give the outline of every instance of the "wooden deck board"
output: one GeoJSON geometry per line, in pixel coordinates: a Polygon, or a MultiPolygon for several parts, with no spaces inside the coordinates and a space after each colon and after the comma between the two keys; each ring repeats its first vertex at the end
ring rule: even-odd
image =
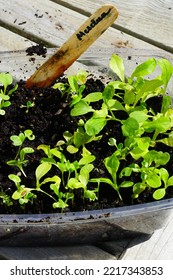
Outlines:
{"type": "Polygon", "coordinates": [[[21,50],[25,49],[33,45],[33,43],[32,41],[27,39],[4,28],[0,26],[0,51],[6,51],[21,50]]]}
{"type": "MultiPolygon", "coordinates": [[[[9,4],[10,3],[0,0],[0,4],[2,8],[0,11],[0,24],[8,29],[14,31],[22,36],[27,38],[32,41],[38,42],[42,42],[48,46],[59,46],[63,44],[82,23],[86,20],[86,16],[85,16],[80,13],[72,11],[64,6],[60,5],[48,0],[44,0],[44,5],[42,4],[42,0],[32,0],[28,1],[22,0],[15,0],[9,4]]],[[[109,28],[94,44],[94,46],[103,48],[113,46],[117,48],[128,48],[126,47],[145,49],[154,49],[155,47],[150,44],[144,42],[124,33],[113,28],[109,28]]],[[[98,5],[94,5],[96,6],[91,11],[95,11],[98,5]]],[[[14,44],[14,48],[17,49],[15,43],[14,44]]],[[[83,2],[80,1],[81,7],[83,2]]]]}
{"type": "MultiPolygon", "coordinates": [[[[141,39],[154,45],[169,51],[173,53],[173,38],[172,34],[173,18],[173,1],[171,0],[142,1],[136,0],[132,0],[127,3],[127,1],[117,0],[110,0],[109,3],[113,3],[119,11],[119,16],[114,25],[114,27],[127,33],[132,35],[137,38],[141,38],[141,39]]],[[[89,15],[91,13],[98,7],[103,4],[105,4],[105,0],[99,0],[97,1],[87,0],[87,6],[85,1],[75,0],[56,0],[52,1],[63,5],[81,13],[89,15]]]]}
{"type": "Polygon", "coordinates": [[[162,228],[156,231],[151,237],[151,238],[146,241],[142,236],[134,239],[128,244],[128,248],[125,248],[128,250],[126,250],[122,259],[125,260],[173,260],[173,212],[170,216],[168,221],[164,228],[162,228]]]}

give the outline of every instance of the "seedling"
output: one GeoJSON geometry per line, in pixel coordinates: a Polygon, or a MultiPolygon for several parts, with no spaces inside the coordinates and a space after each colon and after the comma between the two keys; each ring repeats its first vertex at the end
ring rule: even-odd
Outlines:
{"type": "Polygon", "coordinates": [[[2,201],[2,203],[8,207],[12,206],[13,205],[13,201],[11,197],[5,193],[5,192],[1,186],[0,188],[0,198],[2,201]]]}
{"type": "Polygon", "coordinates": [[[32,192],[34,189],[26,187],[25,185],[21,184],[21,179],[18,175],[12,174],[11,174],[8,176],[11,181],[13,181],[17,189],[13,194],[12,197],[14,200],[18,200],[20,204],[23,204],[33,201],[34,198],[36,198],[36,195],[33,193],[32,192]]]}
{"type": "Polygon", "coordinates": [[[0,85],[1,85],[4,87],[0,89],[0,115],[5,115],[5,110],[2,108],[6,108],[10,106],[11,104],[10,99],[10,95],[16,90],[18,86],[17,84],[12,88],[9,90],[8,91],[8,86],[12,84],[13,80],[12,76],[10,74],[6,73],[0,73],[0,85]]]}
{"type": "Polygon", "coordinates": [[[30,108],[34,107],[35,105],[35,103],[30,101],[28,101],[27,100],[26,105],[21,105],[20,108],[26,108],[26,113],[28,113],[30,108]]]}
{"type": "Polygon", "coordinates": [[[20,133],[19,135],[13,135],[9,138],[12,140],[14,146],[18,146],[19,147],[15,158],[14,160],[11,160],[6,163],[9,165],[18,167],[25,177],[26,177],[26,175],[24,171],[23,166],[29,161],[25,159],[26,155],[30,154],[34,152],[34,149],[30,147],[26,147],[22,148],[22,146],[26,138],[31,141],[35,139],[35,137],[33,134],[32,130],[25,130],[24,133],[20,133]]]}

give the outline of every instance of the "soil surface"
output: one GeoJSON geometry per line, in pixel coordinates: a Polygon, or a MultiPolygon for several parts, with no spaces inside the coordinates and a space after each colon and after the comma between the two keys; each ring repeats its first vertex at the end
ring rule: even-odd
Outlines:
{"type": "MultiPolygon", "coordinates": [[[[29,90],[25,88],[25,82],[20,82],[17,91],[12,95],[10,100],[12,104],[6,110],[6,114],[0,117],[0,152],[1,156],[0,169],[0,186],[7,195],[11,196],[16,189],[14,183],[7,178],[10,173],[19,174],[19,169],[15,167],[7,165],[7,161],[15,158],[18,148],[13,145],[10,139],[10,135],[17,135],[27,129],[32,129],[36,139],[32,141],[26,140],[25,145],[33,148],[35,152],[27,156],[28,162],[24,168],[27,177],[22,176],[22,183],[29,187],[35,187],[35,169],[39,164],[40,158],[44,156],[43,152],[37,149],[38,145],[43,144],[49,145],[53,148],[59,140],[63,139],[62,134],[66,131],[73,133],[77,126],[78,118],[70,117],[70,110],[67,96],[62,96],[58,89],[49,88],[47,89],[40,89],[36,88],[29,90]],[[28,109],[22,105],[26,105],[27,101],[33,102],[34,106],[28,109]]],[[[80,196],[80,191],[76,189],[76,196],[74,202],[64,211],[73,211],[108,208],[126,205],[133,203],[141,203],[153,201],[152,194],[145,192],[137,200],[132,202],[130,195],[130,191],[122,194],[124,202],[120,202],[116,193],[110,186],[102,184],[99,194],[99,200],[90,202],[86,198],[85,202],[80,196]]],[[[93,176],[109,176],[103,164],[103,159],[112,153],[114,148],[107,144],[110,137],[115,137],[115,130],[117,142],[121,142],[122,135],[119,129],[119,123],[115,123],[113,128],[111,121],[108,126],[101,132],[103,136],[99,143],[94,141],[86,146],[97,158],[94,163],[95,167],[93,171],[93,176]]],[[[18,201],[14,201],[13,205],[8,207],[0,201],[0,213],[45,213],[58,212],[61,210],[52,208],[52,199],[45,195],[37,193],[37,197],[32,204],[28,203],[24,205],[20,206],[18,201]]],[[[91,92],[103,91],[104,85],[101,79],[96,79],[89,75],[84,92],[85,95],[91,92]]],[[[78,160],[79,154],[66,154],[71,161],[78,160]]],[[[171,163],[172,161],[173,149],[164,147],[163,150],[168,150],[171,155],[171,163]]],[[[173,166],[170,162],[166,168],[171,172],[173,166]]],[[[159,106],[158,100],[152,99],[153,105],[159,106]]],[[[119,112],[119,118],[126,118],[126,115],[119,112]]],[[[172,197],[173,194],[171,190],[166,197],[172,197]]],[[[64,81],[65,77],[61,77],[58,81],[64,81]]],[[[51,176],[54,174],[52,169],[49,174],[51,176]]],[[[33,54],[32,49],[27,52],[33,54]]],[[[46,184],[44,189],[46,192],[46,184]]]]}

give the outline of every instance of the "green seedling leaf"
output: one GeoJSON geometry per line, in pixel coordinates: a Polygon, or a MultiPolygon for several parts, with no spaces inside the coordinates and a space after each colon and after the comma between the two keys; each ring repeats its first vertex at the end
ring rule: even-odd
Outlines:
{"type": "Polygon", "coordinates": [[[87,164],[83,166],[80,171],[79,177],[79,181],[85,186],[87,186],[89,179],[89,174],[93,169],[95,167],[91,164],[87,164]]]}
{"type": "Polygon", "coordinates": [[[68,145],[66,149],[67,149],[67,150],[70,154],[74,154],[78,152],[78,148],[72,145],[68,145]]]}
{"type": "Polygon", "coordinates": [[[124,100],[125,104],[130,105],[134,103],[135,101],[135,95],[133,90],[126,90],[124,96],[124,100]]]}
{"type": "Polygon", "coordinates": [[[149,137],[143,137],[139,138],[135,138],[135,142],[136,142],[140,150],[141,149],[143,151],[148,150],[149,146],[151,142],[151,138],[149,137]]]}
{"type": "Polygon", "coordinates": [[[165,152],[152,150],[148,152],[144,157],[144,159],[142,165],[146,167],[148,167],[152,165],[152,163],[155,163],[156,167],[160,166],[161,165],[166,165],[170,159],[170,154],[166,152],[165,152]]]}
{"type": "Polygon", "coordinates": [[[3,107],[5,108],[10,106],[11,104],[11,102],[7,101],[3,103],[3,107]]]}
{"type": "Polygon", "coordinates": [[[5,110],[1,109],[0,110],[0,115],[5,115],[5,110]]]}
{"type": "Polygon", "coordinates": [[[108,107],[112,110],[115,110],[126,111],[126,110],[122,104],[122,103],[117,100],[113,99],[110,99],[107,103],[108,107]]]}
{"type": "Polygon", "coordinates": [[[88,73],[88,72],[84,70],[80,70],[77,74],[77,81],[81,84],[85,84],[87,79],[88,73]]]}
{"type": "Polygon", "coordinates": [[[160,168],[158,171],[158,175],[159,174],[161,178],[164,183],[165,187],[167,187],[167,180],[168,182],[169,175],[168,171],[164,168],[160,168]]]}
{"type": "Polygon", "coordinates": [[[89,103],[92,102],[97,102],[103,99],[102,94],[102,92],[94,92],[89,94],[84,98],[82,100],[89,103]]]}
{"type": "Polygon", "coordinates": [[[4,92],[6,92],[6,90],[7,86],[12,84],[13,79],[11,75],[7,73],[0,73],[0,85],[1,83],[4,87],[4,92]]]}
{"type": "Polygon", "coordinates": [[[167,60],[163,58],[162,57],[159,61],[158,59],[158,64],[162,71],[161,76],[162,79],[164,84],[164,88],[166,91],[167,84],[168,86],[169,81],[172,76],[173,72],[173,65],[167,60]]]}
{"type": "Polygon", "coordinates": [[[125,167],[125,169],[124,167],[120,173],[119,177],[122,178],[124,176],[128,177],[131,176],[132,172],[133,172],[133,168],[129,167],[125,167]]]}
{"type": "Polygon", "coordinates": [[[18,86],[18,84],[16,84],[13,88],[8,91],[8,95],[10,95],[17,90],[18,86]]]}
{"type": "Polygon", "coordinates": [[[95,119],[100,118],[106,118],[108,114],[108,112],[107,108],[104,107],[106,106],[101,106],[103,107],[99,110],[95,110],[93,114],[92,118],[97,118],[95,119]]]}
{"type": "Polygon", "coordinates": [[[54,89],[58,89],[62,94],[63,96],[64,93],[68,93],[69,87],[68,83],[67,83],[57,82],[59,83],[55,83],[52,87],[54,89]]]}
{"type": "Polygon", "coordinates": [[[157,142],[163,143],[164,144],[170,147],[173,147],[173,136],[170,136],[170,137],[157,140],[157,142]]]}
{"type": "Polygon", "coordinates": [[[25,139],[25,137],[23,133],[20,133],[19,136],[15,135],[12,135],[10,138],[13,143],[14,146],[21,146],[23,143],[25,139]]]}
{"type": "Polygon", "coordinates": [[[122,178],[124,176],[129,177],[127,176],[131,176],[132,172],[140,172],[140,167],[136,164],[132,164],[128,166],[123,168],[121,172],[120,173],[119,177],[122,178]]]}
{"type": "Polygon", "coordinates": [[[34,152],[34,149],[29,147],[23,147],[25,148],[21,149],[20,154],[20,160],[23,161],[25,157],[26,154],[30,154],[34,152]]]}
{"type": "Polygon", "coordinates": [[[137,94],[135,98],[135,106],[141,98],[142,102],[146,102],[145,101],[153,96],[157,96],[157,95],[161,94],[161,90],[160,86],[163,85],[163,81],[159,79],[155,79],[151,80],[145,80],[142,85],[138,90],[137,94]]]}
{"type": "Polygon", "coordinates": [[[0,95],[0,99],[7,100],[11,99],[10,98],[9,96],[2,93],[0,95]]]}
{"type": "Polygon", "coordinates": [[[115,138],[109,138],[108,145],[117,147],[117,142],[115,138]]]}
{"type": "Polygon", "coordinates": [[[131,76],[131,80],[132,79],[135,77],[142,77],[150,74],[154,72],[157,64],[156,60],[153,58],[151,58],[149,59],[145,62],[137,66],[135,70],[133,72],[131,76]]]}
{"type": "Polygon", "coordinates": [[[32,130],[25,130],[24,133],[19,133],[19,135],[12,135],[10,138],[13,143],[14,146],[21,146],[27,137],[29,140],[33,140],[35,139],[35,135],[34,137],[32,130]]]}
{"type": "Polygon", "coordinates": [[[54,209],[58,208],[63,209],[69,206],[68,205],[68,204],[61,199],[59,199],[58,202],[54,202],[52,206],[53,206],[54,209]]]}
{"type": "Polygon", "coordinates": [[[74,135],[69,132],[70,131],[65,131],[63,134],[63,136],[67,143],[68,143],[72,140],[73,136],[74,135]]]}
{"type": "Polygon", "coordinates": [[[51,168],[51,164],[47,163],[48,162],[44,162],[40,164],[37,168],[35,173],[37,182],[37,185],[39,185],[39,182],[42,177],[48,173],[51,168]]]}
{"type": "Polygon", "coordinates": [[[143,124],[144,128],[146,131],[147,132],[152,132],[156,130],[157,130],[158,133],[162,133],[167,131],[167,130],[171,129],[171,121],[169,117],[165,116],[158,116],[157,119],[152,120],[154,121],[147,121],[143,124]]]}
{"type": "Polygon", "coordinates": [[[76,103],[74,107],[71,111],[71,116],[78,116],[86,114],[90,112],[93,112],[94,111],[91,106],[88,105],[84,100],[80,100],[77,104],[76,103]]]}
{"type": "Polygon", "coordinates": [[[149,174],[148,175],[146,179],[146,182],[149,186],[153,188],[157,188],[161,186],[161,180],[160,176],[153,172],[149,174]]]}
{"type": "Polygon", "coordinates": [[[17,85],[12,88],[7,93],[7,87],[12,84],[13,79],[11,75],[7,73],[0,73],[0,85],[3,87],[0,90],[0,115],[5,115],[5,110],[2,109],[10,106],[11,104],[10,100],[9,102],[10,97],[10,93],[11,94],[16,90],[18,86],[17,85]]]}
{"type": "Polygon", "coordinates": [[[74,76],[68,76],[68,82],[73,92],[78,92],[79,86],[77,82],[77,78],[74,76]]]}
{"type": "MultiPolygon", "coordinates": [[[[159,79],[154,79],[152,80],[146,80],[140,89],[138,94],[142,97],[143,94],[147,92],[147,93],[152,92],[153,92],[159,87],[162,85],[163,85],[163,81],[159,79]]],[[[142,98],[143,101],[147,100],[147,95],[144,100],[144,98],[142,98]]],[[[155,95],[154,92],[153,95],[155,95]]]]}
{"type": "MultiPolygon", "coordinates": [[[[26,188],[23,184],[22,186],[21,184],[20,189],[16,190],[13,194],[12,197],[14,200],[20,200],[20,199],[25,197],[34,189],[26,188]]],[[[28,201],[27,197],[26,200],[20,202],[20,204],[27,203],[28,201]]],[[[33,196],[32,194],[31,196],[33,196]]]]}
{"type": "Polygon", "coordinates": [[[136,199],[137,197],[138,199],[139,194],[143,192],[144,190],[145,192],[145,190],[147,186],[147,185],[141,182],[139,182],[135,184],[134,183],[133,190],[132,198],[136,199]]]}
{"type": "Polygon", "coordinates": [[[123,125],[122,124],[122,129],[123,135],[127,137],[127,136],[131,136],[135,135],[136,132],[139,128],[139,124],[137,120],[133,118],[130,117],[124,121],[122,121],[123,125]]]}
{"type": "Polygon", "coordinates": [[[125,79],[124,70],[124,63],[122,58],[115,54],[112,54],[109,64],[109,65],[112,70],[121,80],[122,81],[126,80],[125,79]]]}
{"type": "Polygon", "coordinates": [[[33,131],[28,129],[29,130],[25,130],[24,133],[26,137],[30,140],[34,140],[35,138],[34,133],[33,135],[33,131]]]}
{"type": "Polygon", "coordinates": [[[79,161],[79,165],[86,165],[94,161],[96,157],[93,155],[92,155],[90,151],[85,148],[87,147],[83,147],[82,152],[82,157],[79,161]]]}
{"type": "Polygon", "coordinates": [[[90,201],[94,201],[98,199],[96,195],[94,190],[84,190],[84,197],[90,200],[90,201]]]}
{"type": "Polygon", "coordinates": [[[108,121],[104,118],[92,118],[88,120],[85,124],[86,133],[90,136],[92,136],[96,135],[103,129],[107,122],[108,121]]]}
{"type": "Polygon", "coordinates": [[[53,182],[54,183],[50,185],[50,188],[53,189],[52,186],[55,186],[59,188],[61,181],[60,177],[56,175],[52,176],[54,177],[49,177],[44,179],[41,184],[41,185],[53,182]]]}
{"type": "Polygon", "coordinates": [[[8,177],[10,180],[14,182],[17,188],[21,187],[20,186],[21,178],[18,176],[14,174],[9,174],[8,177]]]}
{"type": "Polygon", "coordinates": [[[140,124],[143,124],[148,118],[147,112],[143,111],[133,111],[129,116],[134,119],[140,124]]]}
{"type": "Polygon", "coordinates": [[[132,187],[134,183],[131,181],[125,181],[121,183],[120,186],[122,188],[127,188],[132,187]]]}
{"type": "Polygon", "coordinates": [[[164,197],[166,193],[166,192],[165,188],[160,188],[153,193],[153,197],[155,200],[159,200],[163,198],[164,198],[164,197]]]}
{"type": "MultiPolygon", "coordinates": [[[[171,126],[173,126],[173,108],[171,107],[169,108],[168,109],[165,113],[165,116],[169,117],[171,122],[171,126]]],[[[172,136],[173,134],[169,133],[171,134],[168,134],[172,136]]]]}
{"type": "Polygon", "coordinates": [[[169,186],[173,186],[173,176],[172,176],[168,179],[167,184],[167,188],[169,186]]]}
{"type": "Polygon", "coordinates": [[[51,157],[50,148],[50,146],[48,145],[42,144],[38,146],[37,149],[39,150],[43,150],[45,154],[49,157],[51,157]]]}
{"type": "Polygon", "coordinates": [[[172,102],[172,100],[170,96],[166,95],[164,95],[162,100],[161,113],[164,115],[168,110],[172,102]]]}
{"type": "Polygon", "coordinates": [[[119,168],[120,162],[116,155],[116,152],[114,153],[110,156],[106,158],[104,162],[105,166],[106,167],[108,171],[111,175],[113,179],[113,182],[116,183],[117,173],[117,172],[119,168]]]}
{"type": "Polygon", "coordinates": [[[137,160],[142,157],[144,157],[148,151],[149,145],[150,147],[151,139],[148,137],[143,137],[139,138],[134,138],[134,146],[131,150],[130,153],[135,160],[137,160]]]}
{"type": "Polygon", "coordinates": [[[73,189],[81,189],[79,188],[85,189],[85,185],[83,184],[75,178],[71,178],[69,179],[67,184],[68,188],[73,189]]]}
{"type": "Polygon", "coordinates": [[[75,133],[74,131],[74,144],[78,149],[81,145],[82,146],[87,143],[92,139],[91,136],[89,136],[85,131],[84,133],[84,129],[81,127],[79,127],[75,133]]]}
{"type": "Polygon", "coordinates": [[[103,97],[103,101],[107,104],[108,101],[113,98],[113,97],[115,93],[114,87],[112,85],[108,84],[105,88],[102,95],[103,97]]]}

